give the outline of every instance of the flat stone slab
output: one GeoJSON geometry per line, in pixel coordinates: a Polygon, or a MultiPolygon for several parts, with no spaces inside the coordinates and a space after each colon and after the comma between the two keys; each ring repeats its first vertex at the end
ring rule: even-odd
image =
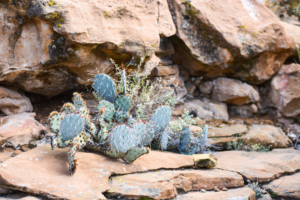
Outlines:
{"type": "Polygon", "coordinates": [[[204,189],[207,190],[212,190],[216,187],[221,188],[233,188],[240,187],[244,186],[244,181],[242,176],[236,173],[217,169],[203,170],[189,170],[175,171],[167,170],[137,174],[124,175],[120,176],[115,176],[111,178],[109,183],[111,188],[108,190],[108,194],[112,196],[135,198],[147,197],[153,199],[169,199],[175,197],[178,193],[178,191],[185,192],[204,189]]]}
{"type": "Polygon", "coordinates": [[[12,152],[0,152],[0,162],[3,162],[8,159],[11,158],[12,154],[12,152]]]}
{"type": "Polygon", "coordinates": [[[36,193],[53,198],[82,199],[106,199],[102,193],[110,188],[108,181],[109,177],[113,174],[126,174],[145,171],[163,169],[175,169],[183,167],[192,167],[194,164],[192,156],[183,155],[165,152],[152,151],[148,154],[141,157],[131,164],[127,164],[122,161],[110,158],[106,156],[94,153],[78,152],[77,155],[79,165],[75,175],[69,175],[67,160],[67,149],[61,149],[51,150],[51,146],[47,145],[38,147],[32,150],[28,151],[6,161],[0,165],[1,184],[12,189],[32,193],[36,193]]]}
{"type": "Polygon", "coordinates": [[[240,124],[235,124],[235,125],[220,127],[213,127],[208,129],[208,137],[211,138],[225,137],[242,136],[242,134],[247,132],[247,126],[240,124]]]}
{"type": "Polygon", "coordinates": [[[231,189],[227,191],[211,192],[204,192],[206,193],[198,192],[191,192],[186,194],[180,195],[176,197],[176,200],[256,200],[256,194],[253,190],[248,187],[243,187],[245,188],[231,189]]]}
{"type": "Polygon", "coordinates": [[[237,172],[251,181],[258,181],[262,183],[269,182],[277,177],[279,177],[286,173],[293,173],[300,169],[300,155],[299,151],[290,148],[288,149],[275,149],[269,152],[256,152],[234,151],[228,151],[215,153],[218,163],[216,168],[237,172]]]}
{"type": "Polygon", "coordinates": [[[285,176],[271,182],[271,183],[264,185],[264,187],[272,190],[275,196],[273,197],[276,197],[284,199],[300,199],[300,173],[296,173],[296,174],[285,176]]]}

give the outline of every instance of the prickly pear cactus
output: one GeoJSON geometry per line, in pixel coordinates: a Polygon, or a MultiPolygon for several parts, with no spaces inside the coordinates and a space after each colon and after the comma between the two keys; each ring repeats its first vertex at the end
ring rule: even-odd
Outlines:
{"type": "Polygon", "coordinates": [[[195,144],[191,145],[191,143],[185,150],[181,150],[178,148],[180,153],[186,155],[194,155],[198,150],[199,152],[199,146],[195,144]]]}
{"type": "Polygon", "coordinates": [[[86,103],[83,99],[81,95],[82,94],[80,94],[76,92],[74,93],[73,94],[73,99],[72,97],[74,105],[77,111],[79,111],[80,108],[85,107],[86,107],[86,103]]]}
{"type": "Polygon", "coordinates": [[[131,103],[130,105],[130,99],[125,95],[119,95],[115,100],[114,104],[115,108],[117,111],[120,110],[127,112],[129,111],[131,103]]]}
{"type": "Polygon", "coordinates": [[[183,128],[180,135],[180,142],[178,147],[179,151],[185,151],[188,147],[189,143],[190,145],[191,136],[190,129],[187,126],[183,127],[183,128]]]}
{"type": "Polygon", "coordinates": [[[160,137],[160,146],[162,150],[166,150],[168,146],[168,142],[170,133],[169,131],[165,129],[162,133],[160,137]]]}
{"type": "Polygon", "coordinates": [[[139,123],[134,124],[131,130],[131,134],[133,139],[132,146],[134,147],[138,146],[142,142],[147,131],[147,126],[146,124],[142,122],[137,122],[139,123]]]}
{"type": "Polygon", "coordinates": [[[114,115],[114,118],[117,123],[122,124],[120,123],[125,123],[126,119],[128,119],[129,115],[129,113],[121,110],[117,111],[116,111],[114,115]]]}
{"type": "Polygon", "coordinates": [[[61,111],[67,115],[68,114],[75,113],[76,111],[76,110],[75,106],[71,103],[65,103],[62,108],[61,111]]]}
{"type": "Polygon", "coordinates": [[[153,126],[150,122],[146,122],[146,134],[145,134],[141,144],[144,146],[148,146],[150,144],[154,137],[154,130],[153,126]]]}
{"type": "Polygon", "coordinates": [[[79,115],[81,115],[84,119],[84,120],[87,125],[90,121],[90,116],[89,111],[87,107],[81,107],[79,110],[79,115]]]}
{"type": "Polygon", "coordinates": [[[115,111],[115,109],[114,105],[110,102],[105,100],[101,100],[97,106],[97,108],[100,114],[101,111],[100,108],[103,107],[105,108],[104,113],[104,119],[108,122],[112,121],[115,111]]]}
{"type": "Polygon", "coordinates": [[[127,125],[132,128],[135,123],[137,123],[137,119],[136,121],[132,116],[133,115],[129,115],[129,117],[128,117],[126,125],[127,125]]]}
{"type": "Polygon", "coordinates": [[[145,154],[148,154],[150,150],[148,147],[139,148],[133,147],[131,148],[130,148],[124,156],[124,157],[127,161],[132,162],[134,161],[141,156],[145,154]]]}
{"type": "Polygon", "coordinates": [[[172,116],[171,115],[171,111],[170,107],[166,106],[161,106],[163,107],[158,108],[150,120],[151,124],[153,124],[154,129],[155,133],[158,133],[164,131],[167,126],[168,125],[170,121],[172,116]]]}
{"type": "Polygon", "coordinates": [[[113,151],[122,153],[126,153],[132,146],[133,139],[131,134],[131,130],[128,126],[124,125],[117,125],[110,133],[110,141],[111,147],[113,151]]]}
{"type": "Polygon", "coordinates": [[[63,113],[59,113],[55,111],[54,111],[52,112],[51,112],[49,117],[50,123],[50,127],[51,131],[54,131],[52,132],[57,133],[59,130],[61,123],[65,116],[63,113]]]}
{"type": "Polygon", "coordinates": [[[76,114],[68,114],[63,120],[60,127],[60,131],[62,138],[63,141],[66,141],[74,138],[80,134],[84,129],[84,124],[85,126],[84,120],[80,115],[76,114]]]}
{"type": "Polygon", "coordinates": [[[115,99],[116,93],[116,87],[114,82],[108,75],[104,74],[99,74],[95,76],[92,86],[96,92],[101,98],[110,102],[113,103],[115,99]]]}
{"type": "Polygon", "coordinates": [[[75,173],[77,164],[77,160],[75,155],[77,150],[78,151],[81,150],[86,144],[85,132],[83,131],[79,134],[74,138],[73,138],[71,143],[73,144],[73,145],[67,153],[68,157],[69,167],[69,171],[71,175],[75,173]]]}

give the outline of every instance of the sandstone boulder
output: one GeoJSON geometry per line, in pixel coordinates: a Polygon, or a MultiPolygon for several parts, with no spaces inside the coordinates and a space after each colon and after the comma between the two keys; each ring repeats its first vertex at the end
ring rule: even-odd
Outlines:
{"type": "Polygon", "coordinates": [[[0,86],[0,110],[7,115],[20,114],[18,113],[28,112],[32,112],[33,108],[30,101],[28,97],[26,97],[23,93],[19,93],[16,89],[12,89],[0,86]]]}
{"type": "Polygon", "coordinates": [[[23,113],[21,114],[13,115],[1,118],[0,121],[0,145],[3,145],[5,142],[5,146],[15,148],[24,144],[29,144],[29,141],[36,139],[38,139],[39,134],[40,136],[40,131],[42,130],[46,131],[46,129],[43,125],[39,123],[34,119],[35,113],[23,113]]]}
{"type": "Polygon", "coordinates": [[[299,89],[300,79],[300,65],[298,64],[292,63],[294,64],[287,65],[283,65],[277,75],[272,78],[271,85],[270,98],[272,102],[277,109],[282,112],[282,114],[288,117],[292,117],[297,115],[300,114],[300,92],[299,94],[300,88],[299,89]]]}
{"type": "Polygon", "coordinates": [[[227,191],[213,192],[208,192],[204,193],[198,192],[192,192],[185,194],[180,195],[176,198],[179,200],[192,200],[196,199],[207,200],[223,200],[227,199],[238,200],[245,200],[243,199],[252,200],[256,200],[256,193],[251,189],[247,187],[243,187],[245,188],[232,189],[227,191]]]}
{"type": "Polygon", "coordinates": [[[259,84],[264,82],[272,77],[279,69],[288,56],[293,52],[294,45],[292,37],[289,36],[274,14],[261,3],[256,1],[225,0],[227,1],[218,0],[213,2],[208,0],[194,1],[169,0],[170,9],[177,29],[176,37],[171,37],[176,50],[181,54],[183,62],[190,72],[192,76],[204,76],[209,77],[228,76],[235,77],[247,82],[259,84]]]}
{"type": "Polygon", "coordinates": [[[137,61],[137,57],[149,57],[154,54],[160,43],[160,36],[169,37],[175,34],[176,30],[168,6],[167,0],[145,2],[141,0],[135,1],[121,1],[115,0],[108,2],[85,2],[58,0],[45,2],[41,0],[34,1],[30,0],[17,4],[9,1],[5,5],[0,7],[0,11],[3,15],[0,24],[4,28],[0,30],[0,40],[2,41],[0,49],[0,82],[21,86],[22,90],[51,97],[72,89],[79,89],[91,83],[91,78],[98,72],[110,73],[114,68],[108,58],[113,58],[117,63],[133,61],[137,61]]]}
{"type": "Polygon", "coordinates": [[[0,170],[1,182],[3,186],[9,186],[10,189],[21,191],[28,193],[37,193],[48,198],[85,199],[107,199],[101,194],[110,188],[108,180],[112,174],[128,174],[136,172],[143,172],[151,170],[166,169],[175,169],[183,167],[192,167],[194,164],[192,156],[183,155],[165,152],[152,151],[148,154],[141,157],[131,164],[127,164],[120,160],[112,159],[106,156],[95,153],[78,152],[76,155],[79,164],[76,172],[73,176],[69,175],[66,155],[67,157],[67,149],[59,149],[51,150],[51,145],[38,147],[7,160],[0,165],[0,170]]]}
{"type": "Polygon", "coordinates": [[[247,133],[244,137],[244,143],[248,143],[249,142],[253,144],[260,144],[267,147],[270,146],[273,148],[283,148],[292,147],[293,143],[289,138],[282,130],[281,128],[269,125],[254,125],[250,127],[248,132],[247,133]]]}
{"type": "Polygon", "coordinates": [[[140,174],[134,174],[119,176],[113,176],[109,182],[111,188],[107,191],[111,196],[120,197],[127,197],[135,199],[149,198],[154,199],[170,199],[175,197],[178,193],[178,191],[182,191],[186,192],[195,190],[199,190],[203,189],[208,190],[212,190],[216,187],[221,188],[225,187],[228,188],[242,187],[244,184],[242,176],[238,175],[237,173],[224,171],[215,169],[210,170],[196,170],[174,171],[163,171],[151,172],[140,174]]]}
{"type": "Polygon", "coordinates": [[[291,148],[289,149],[275,149],[269,152],[256,152],[234,151],[230,151],[218,152],[213,155],[217,158],[218,162],[217,168],[230,171],[237,172],[251,182],[256,181],[263,183],[269,182],[283,175],[288,174],[295,173],[300,167],[300,155],[298,151],[291,148]]]}
{"type": "Polygon", "coordinates": [[[259,100],[259,95],[257,91],[250,85],[242,82],[238,80],[226,78],[218,78],[213,81],[214,86],[212,94],[212,98],[215,100],[229,104],[238,105],[242,105],[250,103],[258,102],[259,100]]]}
{"type": "Polygon", "coordinates": [[[249,104],[251,105],[247,105],[237,106],[233,105],[228,107],[228,110],[230,117],[234,117],[249,118],[253,117],[254,114],[258,112],[258,109],[256,105],[254,104],[249,104]]]}
{"type": "Polygon", "coordinates": [[[235,125],[219,127],[210,127],[208,130],[208,137],[211,138],[229,137],[241,136],[248,131],[247,126],[240,124],[235,124],[235,125]]]}
{"type": "Polygon", "coordinates": [[[166,76],[179,75],[179,71],[177,65],[170,65],[172,66],[168,65],[170,66],[156,66],[152,71],[150,75],[151,76],[157,76],[159,77],[166,76]]]}
{"type": "Polygon", "coordinates": [[[208,119],[213,119],[228,120],[229,116],[228,118],[227,108],[226,104],[209,100],[207,99],[199,100],[201,99],[194,99],[187,102],[186,102],[182,105],[177,106],[175,110],[173,111],[173,115],[182,115],[184,112],[184,110],[188,110],[187,111],[196,113],[199,118],[208,119]]]}
{"type": "Polygon", "coordinates": [[[281,199],[300,199],[300,173],[296,173],[296,174],[291,175],[279,178],[280,179],[275,180],[270,183],[265,185],[265,189],[266,188],[272,191],[271,193],[275,196],[274,197],[281,199]]]}

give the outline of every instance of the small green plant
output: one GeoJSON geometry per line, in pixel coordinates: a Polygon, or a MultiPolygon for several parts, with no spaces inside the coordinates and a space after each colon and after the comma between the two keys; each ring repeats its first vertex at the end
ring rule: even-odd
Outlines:
{"type": "Polygon", "coordinates": [[[251,151],[262,152],[266,152],[270,151],[271,145],[269,146],[264,146],[259,143],[258,144],[254,144],[250,142],[245,143],[244,140],[240,139],[237,139],[232,142],[227,142],[226,145],[226,149],[229,150],[238,150],[251,151]]]}
{"type": "Polygon", "coordinates": [[[263,197],[263,192],[262,194],[263,190],[261,188],[259,183],[257,182],[253,182],[251,183],[248,179],[249,184],[248,182],[248,187],[249,187],[256,193],[256,197],[259,198],[263,197]]]}

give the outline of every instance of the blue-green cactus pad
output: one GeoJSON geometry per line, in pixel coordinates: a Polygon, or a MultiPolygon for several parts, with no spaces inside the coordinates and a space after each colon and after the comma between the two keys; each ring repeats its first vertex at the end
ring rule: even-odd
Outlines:
{"type": "Polygon", "coordinates": [[[109,122],[112,120],[114,115],[115,109],[114,105],[110,102],[105,100],[101,100],[97,106],[97,108],[100,114],[100,109],[101,107],[105,107],[104,115],[104,119],[109,122]]]}
{"type": "Polygon", "coordinates": [[[195,144],[194,145],[190,145],[186,150],[179,150],[180,153],[186,155],[194,155],[198,150],[199,152],[199,146],[195,144]]]}
{"type": "Polygon", "coordinates": [[[133,142],[132,146],[135,147],[140,144],[143,140],[144,136],[145,135],[147,131],[147,127],[145,123],[141,122],[137,122],[139,123],[134,124],[132,128],[132,134],[133,142]]]}
{"type": "Polygon", "coordinates": [[[121,110],[120,111],[116,111],[114,115],[114,120],[115,118],[116,122],[120,124],[125,122],[125,120],[129,117],[129,113],[127,112],[125,112],[121,110]]]}
{"type": "Polygon", "coordinates": [[[92,86],[98,95],[103,99],[113,103],[115,99],[116,93],[116,87],[114,82],[108,75],[104,74],[99,74],[95,76],[92,86]]]}
{"type": "Polygon", "coordinates": [[[133,139],[131,134],[131,130],[128,126],[124,125],[117,125],[110,133],[110,142],[112,150],[116,152],[126,153],[128,150],[128,149],[132,147],[132,143],[133,139]]]}
{"type": "Polygon", "coordinates": [[[168,142],[170,133],[169,131],[165,129],[162,133],[160,137],[160,146],[162,150],[166,150],[168,146],[168,142]]]}
{"type": "Polygon", "coordinates": [[[116,109],[117,110],[121,110],[126,112],[129,111],[130,107],[130,99],[125,95],[119,95],[115,100],[114,105],[116,109]]]}
{"type": "Polygon", "coordinates": [[[112,158],[117,159],[124,157],[125,153],[117,152],[112,150],[110,151],[104,151],[103,153],[108,156],[112,158]]]}
{"type": "Polygon", "coordinates": [[[61,111],[62,109],[62,113],[63,111],[66,115],[69,114],[74,113],[76,110],[75,106],[73,104],[69,103],[65,103],[62,108],[61,111]]]}
{"type": "Polygon", "coordinates": [[[124,156],[124,157],[127,161],[132,162],[134,161],[141,156],[145,154],[149,153],[149,149],[145,147],[141,148],[137,148],[134,147],[130,148],[124,156]]]}
{"type": "Polygon", "coordinates": [[[63,120],[60,127],[60,131],[62,138],[63,141],[66,141],[72,139],[78,135],[83,131],[85,123],[84,124],[84,120],[80,115],[76,114],[68,114],[63,120]]]}
{"type": "Polygon", "coordinates": [[[172,115],[171,116],[171,111],[170,107],[166,106],[161,106],[163,107],[158,108],[150,120],[151,124],[153,124],[154,130],[157,133],[163,131],[168,125],[171,119],[172,115]]]}
{"type": "Polygon", "coordinates": [[[187,126],[183,127],[183,128],[180,135],[180,142],[178,148],[181,151],[185,151],[187,148],[189,144],[191,139],[191,136],[190,129],[187,126]]]}
{"type": "Polygon", "coordinates": [[[137,123],[137,119],[136,121],[132,116],[133,115],[129,115],[128,120],[127,118],[127,123],[126,124],[130,127],[132,128],[135,123],[137,123]]]}
{"type": "Polygon", "coordinates": [[[50,121],[50,125],[51,131],[55,132],[56,133],[58,132],[61,124],[65,116],[65,114],[63,113],[59,113],[55,112],[55,114],[52,114],[49,119],[50,121]]]}
{"type": "Polygon", "coordinates": [[[83,99],[81,95],[82,94],[80,94],[76,92],[73,94],[73,103],[77,111],[81,110],[80,109],[80,108],[85,107],[86,107],[86,103],[83,99]]]}
{"type": "Polygon", "coordinates": [[[145,135],[144,136],[142,143],[143,146],[148,146],[150,144],[154,137],[154,130],[153,126],[150,122],[146,122],[146,124],[147,130],[145,135]]]}

